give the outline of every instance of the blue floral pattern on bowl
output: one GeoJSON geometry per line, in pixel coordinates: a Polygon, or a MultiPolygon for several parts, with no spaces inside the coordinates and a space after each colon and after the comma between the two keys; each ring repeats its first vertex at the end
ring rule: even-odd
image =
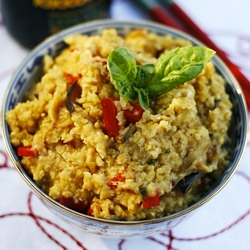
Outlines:
{"type": "Polygon", "coordinates": [[[201,200],[189,207],[181,211],[171,215],[160,218],[142,221],[116,221],[99,219],[73,211],[63,206],[41,191],[23,168],[17,155],[15,150],[10,143],[8,127],[5,121],[5,113],[9,110],[14,108],[16,104],[24,99],[26,93],[31,87],[35,83],[41,78],[42,72],[43,57],[48,54],[54,57],[66,46],[62,39],[67,35],[80,33],[89,35],[100,34],[104,28],[115,28],[119,34],[123,35],[134,29],[145,29],[158,34],[169,34],[174,37],[179,37],[190,40],[195,45],[200,45],[200,42],[184,33],[175,30],[168,27],[150,22],[140,21],[121,21],[106,20],[91,22],[75,26],[60,33],[48,39],[34,49],[22,63],[12,78],[4,99],[1,117],[4,142],[5,142],[8,154],[20,174],[47,207],[62,218],[86,232],[107,237],[118,237],[122,238],[136,236],[146,236],[169,229],[181,222],[185,217],[189,216],[200,207],[208,201],[222,189],[233,175],[240,161],[246,142],[247,120],[247,115],[246,106],[242,92],[237,82],[231,73],[220,59],[215,56],[213,60],[217,71],[225,78],[227,91],[230,95],[233,106],[233,119],[232,126],[230,130],[230,136],[233,142],[231,146],[232,156],[230,164],[228,168],[221,179],[209,193],[201,200]]]}

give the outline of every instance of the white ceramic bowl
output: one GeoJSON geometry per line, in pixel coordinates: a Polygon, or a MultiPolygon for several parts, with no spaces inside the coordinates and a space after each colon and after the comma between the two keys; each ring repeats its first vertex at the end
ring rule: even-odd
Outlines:
{"type": "Polygon", "coordinates": [[[247,115],[246,106],[242,92],[237,82],[229,70],[221,60],[216,55],[213,59],[216,69],[226,80],[226,88],[233,104],[233,121],[230,130],[230,136],[233,142],[231,146],[232,152],[230,164],[221,178],[207,194],[200,200],[189,207],[178,212],[164,217],[140,221],[120,221],[100,219],[85,215],[67,208],[51,198],[41,190],[25,171],[20,162],[15,150],[10,143],[9,132],[5,119],[5,113],[9,110],[15,107],[17,103],[23,100],[24,95],[41,76],[42,72],[42,66],[41,62],[44,55],[49,54],[53,56],[57,55],[65,45],[63,39],[66,35],[79,33],[91,35],[101,33],[104,28],[115,28],[122,35],[134,29],[147,29],[152,32],[160,34],[169,34],[174,37],[181,37],[189,40],[196,45],[200,44],[197,40],[185,34],[165,26],[150,22],[140,21],[124,21],[104,20],[102,21],[96,21],[79,25],[66,30],[48,39],[35,48],[21,64],[15,73],[8,87],[4,98],[1,117],[4,141],[10,158],[20,174],[26,182],[48,208],[67,221],[87,232],[108,237],[119,237],[146,236],[169,229],[181,222],[185,218],[202,206],[218,193],[228,182],[234,173],[240,161],[246,142],[247,120],[247,115]]]}

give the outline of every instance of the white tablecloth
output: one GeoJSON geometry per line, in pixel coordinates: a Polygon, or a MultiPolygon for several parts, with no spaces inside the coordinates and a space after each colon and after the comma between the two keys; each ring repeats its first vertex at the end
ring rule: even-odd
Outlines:
{"type": "MultiPolygon", "coordinates": [[[[165,249],[172,250],[209,250],[213,249],[242,250],[250,250],[250,139],[248,130],[248,143],[242,160],[236,173],[227,186],[214,198],[194,215],[170,231],[147,238],[129,239],[125,240],[117,239],[106,239],[84,234],[64,222],[49,211],[41,203],[30,191],[27,185],[20,177],[7,157],[1,136],[0,140],[0,250],[34,250],[84,249],[95,250],[131,250],[135,249],[152,250],[161,250],[165,249]]],[[[231,58],[242,70],[250,80],[250,4],[249,0],[211,0],[207,1],[189,0],[177,0],[176,2],[183,8],[216,43],[229,53],[231,58]]],[[[2,102],[4,92],[13,72],[28,52],[10,37],[6,30],[2,21],[0,23],[0,102],[2,102]]],[[[111,9],[112,17],[118,19],[148,19],[147,15],[135,5],[134,1],[114,0],[111,9]]]]}

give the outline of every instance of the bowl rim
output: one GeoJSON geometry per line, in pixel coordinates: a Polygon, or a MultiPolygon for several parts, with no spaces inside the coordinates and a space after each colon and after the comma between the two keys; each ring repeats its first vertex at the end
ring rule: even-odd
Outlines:
{"type": "Polygon", "coordinates": [[[243,92],[238,82],[224,62],[216,55],[214,56],[213,60],[216,64],[220,64],[233,84],[240,100],[243,110],[242,112],[245,123],[245,128],[240,149],[235,164],[227,176],[223,178],[220,184],[206,194],[203,198],[191,205],[175,213],[156,218],[131,221],[129,220],[124,221],[120,220],[112,220],[93,217],[73,210],[62,205],[42,191],[36,184],[34,180],[28,175],[20,163],[14,155],[12,155],[12,145],[8,139],[9,137],[8,127],[5,120],[6,102],[8,94],[18,75],[29,61],[42,49],[46,48],[49,44],[62,41],[65,36],[72,34],[77,34],[82,32],[86,29],[92,30],[91,29],[96,26],[100,26],[100,31],[106,28],[117,28],[120,26],[126,26],[149,29],[156,29],[165,33],[172,33],[179,37],[181,37],[189,40],[196,45],[205,45],[197,39],[190,35],[184,32],[168,26],[151,21],[143,20],[120,20],[106,19],[100,20],[90,21],[73,26],[47,38],[31,50],[25,58],[20,62],[18,67],[14,72],[5,91],[2,104],[1,115],[1,128],[3,140],[8,155],[12,163],[26,183],[27,183],[37,196],[54,208],[73,217],[91,222],[100,223],[105,225],[120,226],[139,226],[164,222],[169,222],[175,219],[180,218],[189,214],[209,201],[223,189],[232,177],[236,171],[246,146],[248,121],[246,104],[243,92]]]}

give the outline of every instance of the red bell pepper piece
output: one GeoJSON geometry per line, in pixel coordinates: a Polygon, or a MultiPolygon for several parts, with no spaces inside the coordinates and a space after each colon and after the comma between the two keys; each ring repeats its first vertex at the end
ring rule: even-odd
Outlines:
{"type": "Polygon", "coordinates": [[[69,73],[65,73],[65,77],[67,78],[67,82],[70,84],[74,84],[80,77],[81,79],[81,74],[79,74],[76,76],[73,75],[69,73]]]}
{"type": "Polygon", "coordinates": [[[110,98],[106,98],[102,100],[101,105],[102,103],[102,108],[104,120],[104,124],[105,132],[111,137],[115,137],[119,135],[119,126],[118,121],[116,117],[117,113],[117,109],[114,102],[114,99],[110,98]]]}
{"type": "Polygon", "coordinates": [[[93,210],[90,206],[87,212],[87,215],[92,216],[93,216],[94,211],[93,210]]]}
{"type": "Polygon", "coordinates": [[[154,206],[158,206],[160,203],[160,198],[158,192],[153,196],[147,196],[143,199],[142,203],[142,207],[145,209],[148,209],[154,206]]]}
{"type": "Polygon", "coordinates": [[[38,151],[34,149],[32,149],[32,146],[21,146],[23,147],[19,147],[17,150],[18,157],[19,156],[28,156],[33,157],[38,156],[38,151]]]}
{"type": "Polygon", "coordinates": [[[87,203],[83,201],[79,202],[80,203],[75,203],[72,197],[66,197],[62,196],[59,201],[59,203],[71,209],[82,213],[86,213],[87,207],[87,203]]]}
{"type": "Polygon", "coordinates": [[[129,110],[124,110],[124,116],[127,121],[132,122],[138,122],[141,118],[144,111],[142,107],[139,104],[131,102],[130,103],[133,107],[133,109],[129,110]]]}
{"type": "Polygon", "coordinates": [[[116,176],[111,179],[108,183],[108,185],[111,189],[115,189],[117,186],[119,181],[120,182],[125,182],[126,178],[121,174],[120,174],[116,176]]]}
{"type": "MultiPolygon", "coordinates": [[[[102,100],[102,109],[103,113],[104,121],[105,132],[111,137],[115,137],[119,135],[119,126],[118,121],[116,117],[117,113],[117,109],[115,105],[114,100],[113,98],[106,98],[102,100]]],[[[144,111],[142,107],[139,104],[131,102],[130,103],[133,107],[134,108],[130,109],[123,110],[124,117],[126,121],[131,122],[138,122],[141,118],[144,111]]]]}

